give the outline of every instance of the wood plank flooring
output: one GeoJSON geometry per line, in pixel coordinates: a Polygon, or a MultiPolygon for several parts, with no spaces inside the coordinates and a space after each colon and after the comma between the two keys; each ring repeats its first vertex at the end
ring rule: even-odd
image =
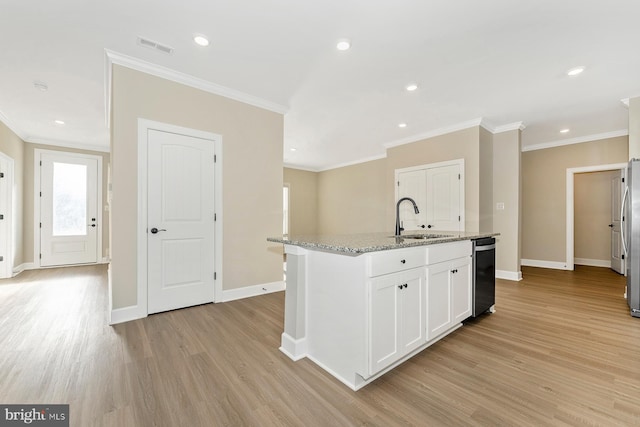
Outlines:
{"type": "Polygon", "coordinates": [[[414,425],[423,426],[640,425],[640,319],[631,318],[623,296],[624,278],[607,269],[578,266],[575,272],[525,268],[522,282],[497,281],[497,313],[468,321],[465,326],[356,393],[352,391],[306,359],[294,363],[278,350],[283,324],[283,292],[222,304],[210,304],[156,315],[112,327],[106,325],[107,290],[105,265],[25,272],[12,280],[0,280],[0,403],[70,403],[72,426],[381,426],[414,425]]]}

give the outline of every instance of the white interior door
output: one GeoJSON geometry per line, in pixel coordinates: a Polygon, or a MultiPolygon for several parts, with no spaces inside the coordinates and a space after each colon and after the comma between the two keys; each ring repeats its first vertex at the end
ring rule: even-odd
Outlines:
{"type": "Polygon", "coordinates": [[[147,284],[148,314],[211,302],[213,302],[214,292],[214,141],[150,129],[147,134],[148,172],[147,239],[147,284]]]}
{"type": "Polygon", "coordinates": [[[51,266],[96,263],[98,254],[99,210],[98,187],[98,159],[93,156],[78,156],[68,153],[41,152],[40,157],[40,266],[51,266]]]}
{"type": "Polygon", "coordinates": [[[625,270],[625,266],[622,247],[621,236],[620,209],[621,211],[621,197],[623,189],[623,175],[624,171],[622,169],[611,178],[611,222],[609,226],[611,227],[611,268],[620,274],[624,274],[625,270]]]}
{"type": "Polygon", "coordinates": [[[13,181],[14,177],[13,172],[13,159],[0,152],[0,279],[13,277],[13,262],[14,258],[13,243],[13,181]]]}
{"type": "Polygon", "coordinates": [[[427,169],[427,227],[433,230],[459,231],[461,226],[460,197],[460,169],[459,165],[446,166],[431,168],[427,169]]]}

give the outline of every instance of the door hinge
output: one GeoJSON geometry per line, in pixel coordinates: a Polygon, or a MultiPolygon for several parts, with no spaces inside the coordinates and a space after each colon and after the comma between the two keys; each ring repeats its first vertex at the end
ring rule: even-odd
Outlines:
{"type": "Polygon", "coordinates": [[[39,196],[42,197],[42,192],[39,192],[39,196]]]}
{"type": "Polygon", "coordinates": [[[399,188],[400,184],[400,181],[397,181],[397,185],[399,188]]]}
{"type": "Polygon", "coordinates": [[[39,259],[43,258],[42,257],[42,254],[39,254],[39,259]]]}
{"type": "Polygon", "coordinates": [[[217,278],[217,272],[214,272],[214,280],[218,279],[217,278]]]}
{"type": "Polygon", "coordinates": [[[461,220],[461,216],[458,216],[459,223],[461,220]]]}
{"type": "Polygon", "coordinates": [[[42,228],[42,224],[41,221],[39,224],[39,228],[42,228]]]}
{"type": "Polygon", "coordinates": [[[4,178],[4,173],[2,172],[0,172],[0,178],[4,178]]]}
{"type": "Polygon", "coordinates": [[[217,221],[217,215],[218,214],[214,213],[214,222],[217,221]]]}
{"type": "Polygon", "coordinates": [[[625,182],[625,178],[623,176],[622,180],[623,184],[625,182]]]}
{"type": "Polygon", "coordinates": [[[42,161],[41,162],[40,160],[39,165],[42,166],[42,161]]]}
{"type": "Polygon", "coordinates": [[[4,215],[2,214],[0,214],[0,220],[3,220],[4,219],[4,215]]]}
{"type": "Polygon", "coordinates": [[[623,253],[621,256],[622,261],[623,260],[625,259],[625,255],[623,253]]]}
{"type": "Polygon", "coordinates": [[[218,162],[217,161],[217,155],[214,154],[213,159],[214,159],[214,163],[218,162]]]}

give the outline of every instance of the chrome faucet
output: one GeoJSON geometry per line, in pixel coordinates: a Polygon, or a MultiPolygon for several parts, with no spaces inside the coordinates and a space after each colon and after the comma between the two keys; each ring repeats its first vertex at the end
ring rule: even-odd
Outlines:
{"type": "Polygon", "coordinates": [[[409,197],[404,197],[399,200],[398,201],[396,205],[396,219],[395,236],[400,236],[402,231],[405,229],[400,226],[399,211],[399,207],[402,201],[410,201],[413,205],[415,213],[418,214],[419,212],[417,205],[413,199],[409,197]]]}

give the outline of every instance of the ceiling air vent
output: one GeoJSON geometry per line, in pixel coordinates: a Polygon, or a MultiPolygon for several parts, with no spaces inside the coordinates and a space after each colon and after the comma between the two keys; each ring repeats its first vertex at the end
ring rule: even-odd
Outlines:
{"type": "Polygon", "coordinates": [[[171,47],[139,36],[137,39],[138,44],[142,46],[157,50],[166,54],[172,54],[172,53],[174,49],[171,47]]]}

